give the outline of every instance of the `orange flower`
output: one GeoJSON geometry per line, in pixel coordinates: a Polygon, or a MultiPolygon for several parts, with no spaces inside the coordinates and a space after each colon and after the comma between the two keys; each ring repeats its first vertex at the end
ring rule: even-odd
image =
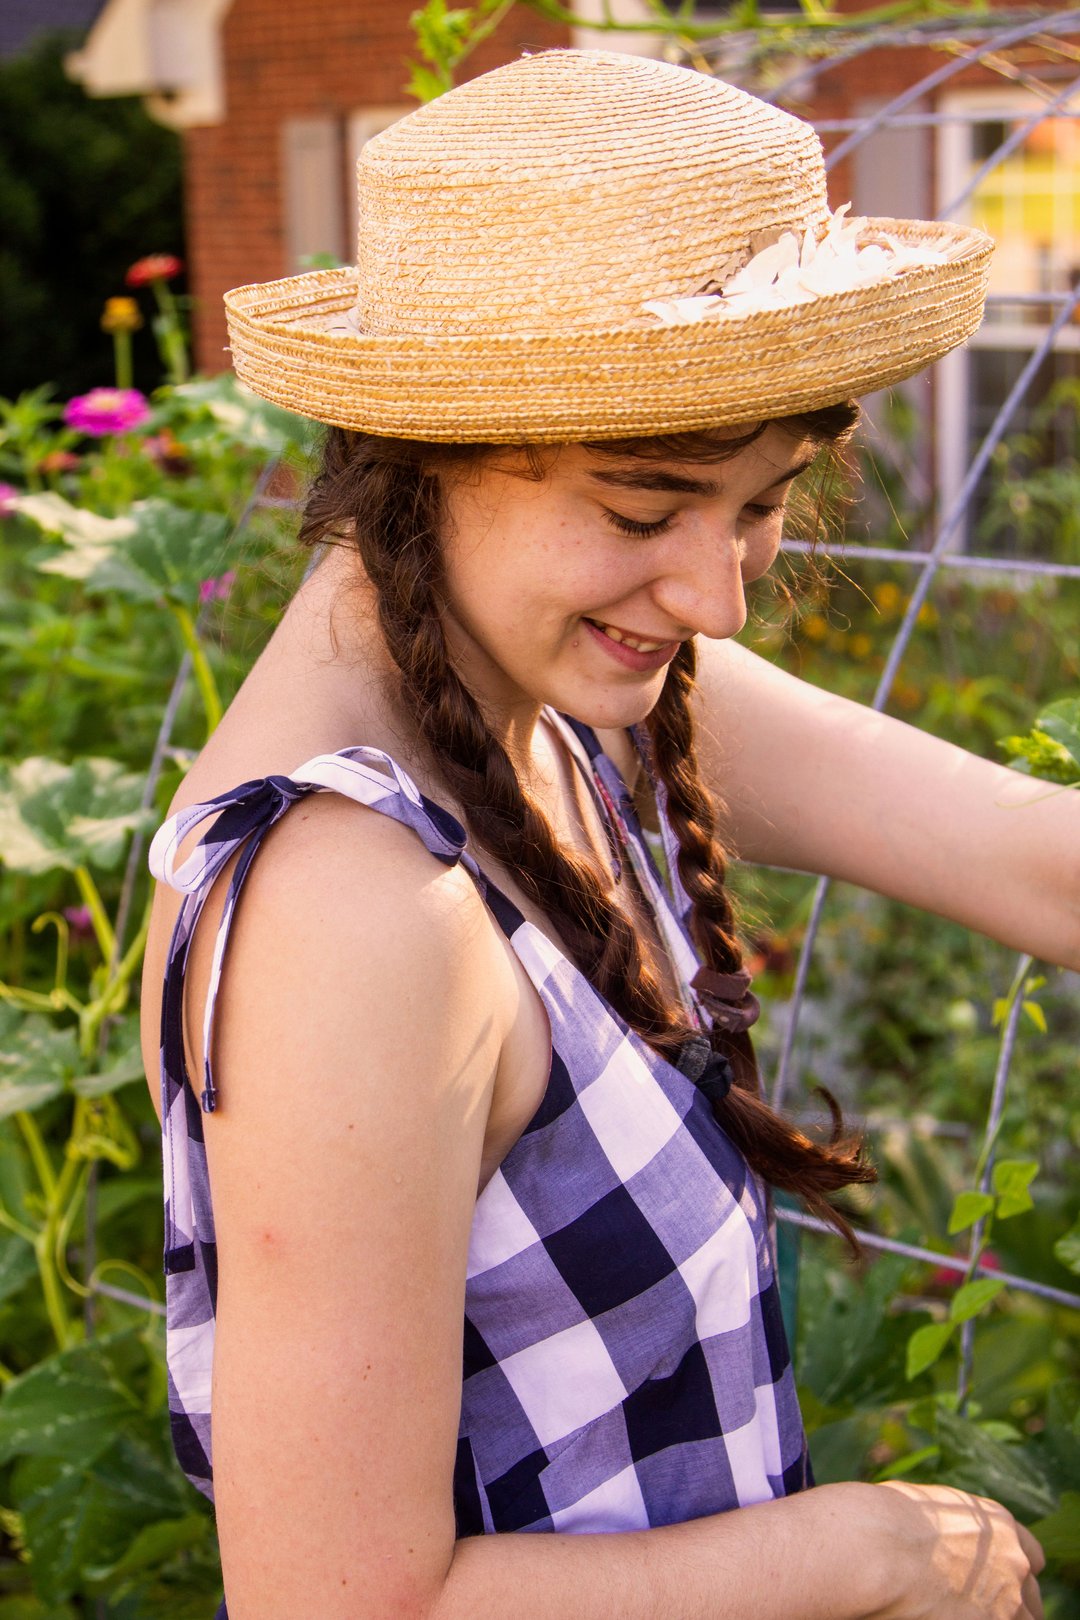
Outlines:
{"type": "Polygon", "coordinates": [[[136,332],[143,324],[143,320],[135,300],[125,296],[107,298],[100,324],[103,331],[111,334],[136,332]]]}

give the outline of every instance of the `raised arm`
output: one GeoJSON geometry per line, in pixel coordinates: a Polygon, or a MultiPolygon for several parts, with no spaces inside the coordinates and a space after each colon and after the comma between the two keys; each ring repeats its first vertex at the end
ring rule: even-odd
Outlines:
{"type": "Polygon", "coordinates": [[[736,643],[699,641],[698,721],[700,757],[708,781],[728,808],[730,841],[741,859],[838,877],[944,916],[1042,958],[1080,970],[1080,794],[1037,782],[787,674],[736,643]]]}

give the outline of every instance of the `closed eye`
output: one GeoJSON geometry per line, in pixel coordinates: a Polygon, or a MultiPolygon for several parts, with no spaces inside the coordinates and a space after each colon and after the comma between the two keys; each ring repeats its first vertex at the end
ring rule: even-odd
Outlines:
{"type": "Polygon", "coordinates": [[[640,538],[654,537],[665,531],[670,526],[672,519],[670,515],[652,522],[644,522],[628,518],[604,507],[604,515],[607,522],[619,532],[629,536],[640,538]]]}
{"type": "Polygon", "coordinates": [[[775,504],[748,503],[744,509],[758,518],[764,519],[782,513],[785,509],[786,502],[773,503],[775,504]]]}

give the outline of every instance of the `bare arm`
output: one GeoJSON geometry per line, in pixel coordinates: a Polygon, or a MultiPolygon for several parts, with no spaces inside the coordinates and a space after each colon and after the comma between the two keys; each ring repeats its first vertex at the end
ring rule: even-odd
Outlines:
{"type": "Polygon", "coordinates": [[[944,916],[1047,960],[1080,969],[1080,795],[1039,783],[788,675],[736,643],[699,641],[699,751],[705,776],[728,808],[730,841],[742,859],[838,877],[944,916]]]}
{"type": "Polygon", "coordinates": [[[519,991],[503,949],[464,873],[441,870],[402,828],[329,797],[298,807],[267,840],[240,905],[223,982],[216,1057],[220,1107],[205,1128],[215,1202],[221,1283],[214,1378],[214,1459],[223,1565],[232,1620],[386,1620],[556,1620],[857,1620],[871,1615],[894,1620],[1012,1620],[1038,1612],[984,1601],[971,1567],[1006,1573],[1014,1600],[1028,1567],[1011,1520],[999,1510],[988,1540],[964,1497],[950,1590],[972,1587],[962,1606],[925,1608],[925,1573],[943,1538],[922,1503],[914,1510],[878,1486],[835,1486],[690,1524],[607,1536],[498,1535],[455,1543],[451,1485],[459,1413],[465,1261],[485,1129],[504,1040],[519,991]]]}

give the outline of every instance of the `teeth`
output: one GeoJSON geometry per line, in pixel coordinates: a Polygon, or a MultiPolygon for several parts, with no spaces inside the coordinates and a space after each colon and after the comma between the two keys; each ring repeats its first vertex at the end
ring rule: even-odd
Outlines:
{"type": "Polygon", "coordinates": [[[602,630],[610,639],[636,650],[646,653],[656,651],[665,645],[665,642],[647,641],[634,638],[609,625],[601,625],[602,630]]]}

